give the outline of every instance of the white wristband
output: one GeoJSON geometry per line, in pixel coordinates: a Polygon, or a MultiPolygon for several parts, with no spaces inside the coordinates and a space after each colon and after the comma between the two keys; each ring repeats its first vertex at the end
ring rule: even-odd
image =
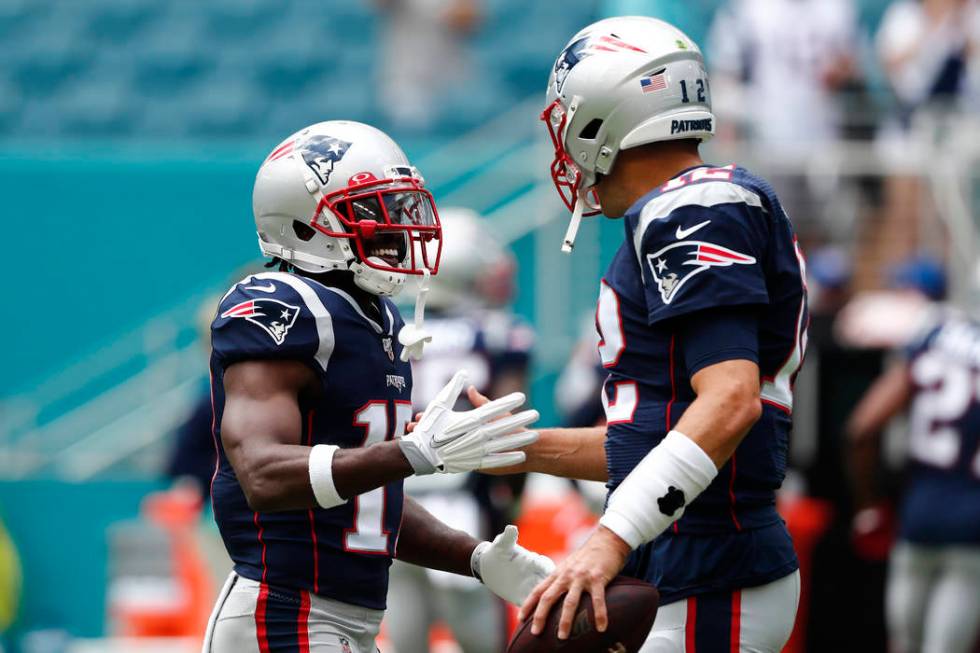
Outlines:
{"type": "Polygon", "coordinates": [[[711,458],[692,440],[678,431],[670,431],[662,442],[647,454],[611,495],[606,511],[599,523],[612,531],[634,548],[652,540],[664,531],[683,514],[685,506],[695,499],[717,476],[718,470],[711,458]]]}
{"type": "Polygon", "coordinates": [[[319,444],[311,448],[309,459],[309,471],[310,481],[317,503],[322,507],[327,509],[342,505],[348,501],[341,497],[337,491],[332,478],[332,463],[334,455],[339,446],[319,444]]]}

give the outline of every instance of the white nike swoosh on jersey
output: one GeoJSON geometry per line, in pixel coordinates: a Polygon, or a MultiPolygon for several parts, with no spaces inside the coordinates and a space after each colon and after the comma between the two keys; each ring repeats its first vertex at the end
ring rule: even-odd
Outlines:
{"type": "Polygon", "coordinates": [[[689,236],[700,229],[709,224],[712,220],[707,220],[703,222],[686,229],[685,229],[680,226],[678,226],[675,234],[677,239],[683,239],[689,236]]]}
{"type": "Polygon", "coordinates": [[[275,292],[276,288],[274,284],[271,283],[267,286],[248,286],[244,289],[253,290],[257,290],[262,292],[271,293],[275,292]]]}

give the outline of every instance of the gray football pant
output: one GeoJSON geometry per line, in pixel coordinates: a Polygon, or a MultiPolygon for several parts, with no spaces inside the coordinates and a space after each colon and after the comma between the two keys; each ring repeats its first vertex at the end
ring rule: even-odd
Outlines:
{"type": "Polygon", "coordinates": [[[731,610],[724,614],[710,614],[697,608],[697,596],[660,607],[650,634],[640,653],[694,653],[703,646],[705,650],[720,650],[719,642],[710,641],[702,642],[697,634],[697,623],[709,619],[727,619],[722,628],[715,630],[724,641],[724,650],[737,650],[741,653],[780,653],[791,635],[794,626],[800,594],[800,575],[797,571],[768,584],[732,592],[731,610]],[[693,642],[693,649],[686,645],[693,642]]]}
{"type": "Polygon", "coordinates": [[[980,631],[980,546],[925,546],[899,541],[891,554],[886,594],[886,616],[892,650],[898,653],[967,653],[973,650],[980,631]]]}
{"type": "MultiPolygon", "coordinates": [[[[303,619],[297,619],[297,627],[302,629],[309,646],[310,653],[375,653],[377,649],[375,642],[384,612],[368,609],[305,593],[309,601],[309,612],[303,619]]],[[[261,653],[265,650],[274,653],[282,649],[267,637],[260,648],[261,635],[256,616],[261,583],[241,577],[233,572],[226,582],[219,596],[209,622],[201,653],[261,653]]],[[[294,651],[296,647],[288,646],[285,648],[294,651]]]]}

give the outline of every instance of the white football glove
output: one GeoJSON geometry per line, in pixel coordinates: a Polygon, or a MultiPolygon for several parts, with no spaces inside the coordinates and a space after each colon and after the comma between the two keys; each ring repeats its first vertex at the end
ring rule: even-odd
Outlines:
{"type": "Polygon", "coordinates": [[[537,420],[540,414],[535,410],[526,410],[514,415],[505,415],[525,402],[525,394],[517,392],[489,402],[478,408],[459,412],[452,410],[467,380],[466,373],[460,370],[428,406],[413,431],[399,439],[399,446],[418,476],[435,472],[453,473],[521,464],[526,458],[525,452],[515,451],[534,442],[538,439],[537,431],[526,431],[522,428],[537,420]]]}
{"type": "Polygon", "coordinates": [[[474,576],[481,580],[490,590],[500,597],[516,605],[522,605],[534,587],[552,573],[556,564],[546,556],[535,553],[517,544],[518,530],[515,525],[509,525],[491,542],[483,542],[478,545],[471,556],[471,566],[474,576]]]}

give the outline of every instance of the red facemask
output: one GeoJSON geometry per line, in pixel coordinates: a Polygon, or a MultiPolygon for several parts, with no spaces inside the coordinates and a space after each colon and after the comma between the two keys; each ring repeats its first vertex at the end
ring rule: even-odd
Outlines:
{"type": "Polygon", "coordinates": [[[437,273],[442,247],[442,230],[433,197],[420,180],[410,176],[377,179],[370,172],[353,175],[346,187],[325,195],[318,204],[310,224],[314,228],[328,236],[348,239],[359,260],[369,267],[384,271],[422,276],[424,269],[433,275],[437,273]],[[336,232],[325,218],[328,211],[336,217],[344,230],[336,232]]]}
{"type": "MultiPolygon", "coordinates": [[[[542,112],[540,119],[546,123],[555,151],[555,156],[550,167],[551,176],[560,197],[570,211],[574,211],[575,204],[578,197],[582,180],[582,174],[565,149],[562,140],[562,136],[565,130],[568,115],[558,98],[542,112]]],[[[594,188],[588,190],[589,204],[583,212],[582,216],[592,216],[601,213],[599,206],[599,201],[594,188]]]]}

